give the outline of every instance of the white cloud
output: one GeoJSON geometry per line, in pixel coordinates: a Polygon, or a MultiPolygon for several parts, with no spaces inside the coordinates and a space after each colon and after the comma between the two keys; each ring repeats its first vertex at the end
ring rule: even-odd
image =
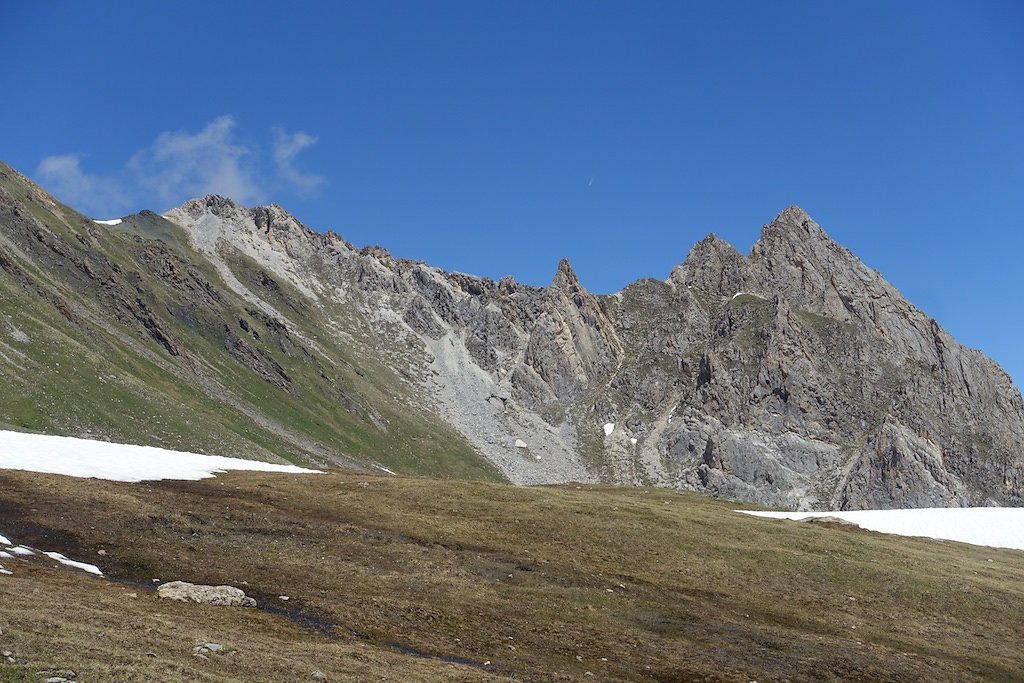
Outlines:
{"type": "Polygon", "coordinates": [[[113,179],[85,173],[81,167],[81,156],[72,154],[45,157],[40,163],[36,172],[37,177],[47,190],[66,203],[72,206],[99,216],[110,216],[117,215],[128,208],[130,202],[126,193],[118,181],[113,179]]]}
{"type": "Polygon", "coordinates": [[[176,203],[186,198],[209,194],[223,195],[245,205],[261,200],[263,196],[255,177],[254,151],[233,141],[234,119],[230,116],[220,116],[195,134],[184,131],[162,132],[149,148],[137,152],[127,165],[144,189],[157,194],[162,201],[176,203]]]}
{"type": "Polygon", "coordinates": [[[275,129],[274,156],[278,174],[283,180],[292,185],[301,193],[311,193],[321,186],[324,181],[323,177],[310,173],[304,173],[296,169],[294,165],[294,159],[298,153],[316,143],[317,138],[301,131],[293,134],[289,134],[280,129],[275,129]]]}
{"type": "Polygon", "coordinates": [[[110,176],[90,174],[82,169],[80,155],[70,154],[46,157],[36,170],[37,180],[57,197],[76,208],[96,216],[106,217],[141,208],[167,209],[191,198],[209,194],[223,195],[243,205],[249,205],[266,200],[266,189],[293,190],[306,195],[324,184],[322,176],[298,170],[295,165],[296,155],[316,142],[317,138],[305,132],[288,133],[274,128],[271,148],[273,167],[265,171],[260,167],[261,145],[239,143],[235,134],[236,122],[232,116],[224,115],[213,120],[196,132],[182,130],[161,132],[150,145],[134,153],[119,172],[110,176]]]}

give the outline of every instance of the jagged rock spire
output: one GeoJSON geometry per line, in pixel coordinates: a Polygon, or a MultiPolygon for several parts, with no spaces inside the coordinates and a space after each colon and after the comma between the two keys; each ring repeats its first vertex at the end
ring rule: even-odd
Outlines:
{"type": "Polygon", "coordinates": [[[550,289],[584,289],[581,284],[578,277],[567,258],[562,258],[559,262],[556,272],[550,285],[550,289]]]}

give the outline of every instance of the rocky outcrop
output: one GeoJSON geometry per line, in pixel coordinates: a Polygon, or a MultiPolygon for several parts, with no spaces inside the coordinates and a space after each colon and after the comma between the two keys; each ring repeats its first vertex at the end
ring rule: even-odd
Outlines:
{"type": "Polygon", "coordinates": [[[938,445],[922,437],[889,418],[878,431],[870,437],[852,465],[840,492],[840,506],[844,509],[871,509],[899,507],[952,507],[968,505],[973,502],[965,484],[944,466],[942,449],[938,445]]]}

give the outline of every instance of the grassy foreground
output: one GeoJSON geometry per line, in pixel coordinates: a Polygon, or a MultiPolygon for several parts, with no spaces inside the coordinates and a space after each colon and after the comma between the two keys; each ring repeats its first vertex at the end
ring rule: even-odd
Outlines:
{"type": "Polygon", "coordinates": [[[100,565],[113,581],[39,563],[3,560],[13,576],[0,576],[0,649],[13,651],[17,664],[0,664],[0,681],[39,681],[43,670],[74,669],[82,681],[302,681],[319,669],[332,681],[812,681],[1024,681],[1024,553],[740,516],[726,502],[660,490],[583,486],[524,488],[474,482],[378,477],[343,471],[314,476],[232,473],[201,482],[117,483],[6,471],[0,473],[0,531],[12,540],[100,565]],[[268,611],[161,602],[153,594],[154,578],[241,586],[268,611]],[[229,648],[204,660],[192,657],[192,647],[209,640],[229,648]]]}

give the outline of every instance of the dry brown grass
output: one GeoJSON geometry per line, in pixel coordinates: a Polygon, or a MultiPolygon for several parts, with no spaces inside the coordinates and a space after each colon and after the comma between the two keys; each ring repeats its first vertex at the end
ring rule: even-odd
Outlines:
{"type": "Polygon", "coordinates": [[[1017,648],[1024,637],[1024,553],[751,518],[733,513],[725,502],[663,491],[584,486],[524,488],[490,484],[382,477],[341,471],[311,477],[232,472],[209,481],[124,484],[13,472],[0,472],[0,530],[18,541],[98,564],[121,584],[72,572],[7,562],[16,576],[0,578],[0,643],[24,660],[25,666],[0,668],[0,673],[70,667],[94,681],[297,681],[319,668],[333,680],[581,680],[588,670],[603,681],[1023,680],[1024,662],[1017,648]],[[291,610],[293,614],[169,604],[153,597],[151,578],[240,585],[263,605],[291,610]],[[192,645],[207,638],[235,649],[204,663],[191,657],[192,645]]]}

